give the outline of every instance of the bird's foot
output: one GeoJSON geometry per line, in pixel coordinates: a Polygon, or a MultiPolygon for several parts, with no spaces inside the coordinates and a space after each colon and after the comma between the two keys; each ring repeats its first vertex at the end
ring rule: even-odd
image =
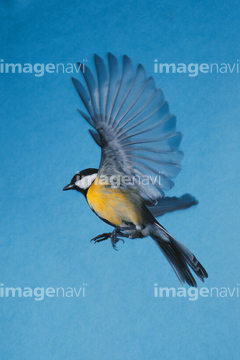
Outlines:
{"type": "Polygon", "coordinates": [[[105,233],[101,234],[97,236],[90,240],[91,243],[93,241],[95,243],[101,242],[106,240],[111,237],[111,234],[113,233],[105,233]]]}
{"type": "Polygon", "coordinates": [[[97,236],[90,240],[90,242],[98,243],[107,240],[109,238],[111,238],[111,242],[114,249],[117,250],[116,245],[117,242],[121,240],[124,244],[124,240],[120,238],[118,238],[117,234],[120,234],[120,236],[126,237],[126,234],[124,234],[120,232],[116,231],[116,229],[111,233],[104,233],[97,236]]]}
{"type": "Polygon", "coordinates": [[[111,239],[111,243],[114,250],[118,251],[117,247],[116,246],[117,242],[121,241],[124,243],[126,242],[122,239],[117,236],[128,238],[132,238],[131,236],[122,232],[122,231],[129,230],[134,230],[137,228],[134,226],[132,227],[117,227],[111,232],[113,233],[104,233],[95,237],[92,240],[91,238],[91,242],[98,243],[106,240],[109,238],[111,239]]]}

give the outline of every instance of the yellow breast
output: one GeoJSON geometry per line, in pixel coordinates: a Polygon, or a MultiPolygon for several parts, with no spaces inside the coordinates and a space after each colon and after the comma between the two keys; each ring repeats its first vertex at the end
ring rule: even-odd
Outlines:
{"type": "Polygon", "coordinates": [[[96,180],[92,184],[88,190],[87,195],[87,200],[92,210],[100,217],[106,220],[112,224],[116,226],[122,226],[124,222],[131,223],[138,225],[142,225],[143,219],[141,208],[141,204],[137,198],[127,189],[112,188],[106,185],[100,185],[96,180]]]}

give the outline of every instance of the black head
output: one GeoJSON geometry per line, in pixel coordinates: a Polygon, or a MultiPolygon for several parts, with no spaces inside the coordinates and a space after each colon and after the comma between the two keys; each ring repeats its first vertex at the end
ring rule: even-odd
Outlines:
{"type": "Polygon", "coordinates": [[[70,183],[62,189],[63,191],[70,190],[76,190],[86,195],[88,189],[97,176],[98,169],[90,168],[79,172],[76,174],[75,174],[70,183]]]}

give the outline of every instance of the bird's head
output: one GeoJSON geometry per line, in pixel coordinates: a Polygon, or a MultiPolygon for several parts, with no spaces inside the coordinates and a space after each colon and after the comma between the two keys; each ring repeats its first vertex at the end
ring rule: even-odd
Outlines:
{"type": "Polygon", "coordinates": [[[90,168],[88,169],[86,169],[75,174],[70,183],[71,184],[66,185],[62,190],[64,191],[69,190],[76,190],[86,195],[88,189],[95,179],[96,179],[97,175],[98,169],[90,168]]]}

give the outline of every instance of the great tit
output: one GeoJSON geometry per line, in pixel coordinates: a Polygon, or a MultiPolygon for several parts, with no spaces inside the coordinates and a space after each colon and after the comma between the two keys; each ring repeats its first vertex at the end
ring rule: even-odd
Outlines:
{"type": "Polygon", "coordinates": [[[181,170],[180,162],[184,154],[178,149],[183,135],[176,131],[176,116],[169,114],[169,107],[161,90],[156,88],[153,78],[147,76],[144,68],[140,63],[135,73],[131,60],[125,55],[123,59],[122,70],[116,57],[109,52],[108,57],[108,69],[102,58],[97,55],[94,56],[96,71],[96,77],[86,65],[78,63],[83,76],[86,87],[78,79],[72,79],[78,93],[88,113],[78,110],[81,114],[95,130],[89,130],[94,140],[101,148],[101,160],[99,169],[91,168],[78,172],[63,190],[75,189],[84,195],[90,207],[99,218],[114,227],[114,231],[96,236],[92,241],[99,242],[110,238],[112,245],[116,250],[116,243],[123,238],[134,238],[152,237],[169,262],[182,284],[186,282],[191,286],[197,287],[196,281],[190,271],[190,267],[203,282],[208,275],[205,269],[191,252],[182,244],[170,235],[168,231],[154,218],[170,211],[187,208],[198,203],[193,196],[186,194],[179,198],[173,197],[165,197],[164,191],[172,188],[174,184],[172,180],[181,170]]]}

